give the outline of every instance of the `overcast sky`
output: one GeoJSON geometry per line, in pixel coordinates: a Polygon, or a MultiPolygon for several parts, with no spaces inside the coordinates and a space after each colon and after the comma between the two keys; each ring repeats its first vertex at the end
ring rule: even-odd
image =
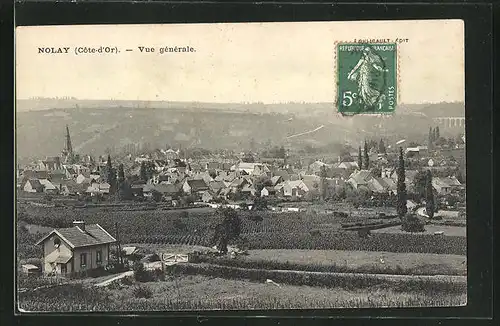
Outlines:
{"type": "Polygon", "coordinates": [[[464,71],[464,28],[461,20],[435,21],[278,23],[230,24],[64,26],[21,27],[16,30],[16,81],[17,98],[70,96],[82,99],[109,99],[226,102],[334,102],[336,93],[335,42],[362,38],[395,39],[409,38],[409,42],[399,45],[399,103],[411,103],[464,101],[465,92],[464,71]],[[77,46],[102,46],[116,47],[122,51],[119,55],[75,55],[73,48],[77,46]],[[161,55],[157,52],[161,46],[190,46],[196,49],[196,53],[169,53],[161,55]],[[70,47],[70,54],[38,54],[38,47],[70,47]],[[157,47],[156,54],[139,54],[138,46],[157,47]],[[133,48],[133,52],[126,52],[125,48],[133,48]]]}

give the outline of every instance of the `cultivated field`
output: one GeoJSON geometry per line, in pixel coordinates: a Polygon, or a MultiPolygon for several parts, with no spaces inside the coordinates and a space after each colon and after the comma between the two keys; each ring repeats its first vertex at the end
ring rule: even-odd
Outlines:
{"type": "MultiPolygon", "coordinates": [[[[235,258],[202,255],[197,262],[179,264],[154,282],[139,283],[131,279],[118,281],[103,289],[94,285],[113,276],[77,280],[40,291],[19,292],[20,307],[29,311],[146,311],[225,309],[361,308],[378,307],[454,306],[466,304],[466,245],[465,228],[426,224],[427,233],[415,234],[386,230],[400,230],[400,225],[374,231],[367,237],[362,237],[355,231],[345,231],[344,225],[367,226],[371,223],[387,223],[392,220],[378,214],[392,214],[374,209],[352,210],[347,217],[319,207],[314,211],[274,213],[270,212],[238,212],[242,223],[239,245],[248,249],[248,255],[239,255],[235,258]],[[433,234],[435,228],[456,230],[439,235],[433,234]],[[265,283],[268,278],[279,284],[265,283]]],[[[87,223],[98,223],[114,235],[116,223],[124,246],[136,246],[147,252],[166,252],[180,254],[211,251],[213,228],[220,220],[212,209],[167,210],[114,207],[90,207],[83,209],[67,207],[44,207],[22,204],[18,217],[17,242],[18,259],[25,262],[41,257],[41,248],[33,244],[52,228],[69,227],[73,220],[83,220],[87,223]]],[[[35,280],[36,286],[43,285],[46,279],[35,280]]],[[[29,281],[22,283],[24,288],[32,288],[29,281]]]]}
{"type": "MultiPolygon", "coordinates": [[[[357,232],[345,231],[341,229],[341,224],[355,223],[360,224],[380,221],[385,224],[385,219],[377,219],[377,211],[373,209],[371,215],[366,214],[366,209],[364,214],[359,213],[344,217],[333,214],[319,214],[304,212],[273,213],[269,212],[239,212],[242,222],[241,239],[249,249],[341,250],[356,251],[376,251],[410,253],[424,253],[466,255],[465,227],[457,227],[426,225],[428,232],[411,234],[402,232],[399,226],[373,231],[372,236],[368,238],[360,238],[357,232]],[[434,230],[441,230],[446,228],[455,231],[451,232],[445,231],[445,235],[434,235],[434,230]]],[[[219,220],[214,211],[205,209],[128,211],[110,208],[89,208],[83,209],[64,207],[40,207],[23,204],[18,219],[28,225],[29,236],[25,236],[27,240],[19,243],[27,248],[49,228],[71,226],[72,220],[83,220],[89,223],[98,223],[112,234],[116,234],[115,224],[119,224],[119,237],[131,243],[168,244],[196,245],[210,247],[213,234],[213,227],[219,220]],[[36,231],[42,232],[37,235],[36,231]]]]}
{"type": "Polygon", "coordinates": [[[226,309],[298,309],[347,308],[441,306],[460,305],[466,304],[466,296],[460,288],[451,288],[447,291],[435,292],[430,288],[422,292],[405,291],[377,286],[355,290],[347,290],[340,288],[324,288],[320,287],[266,284],[262,282],[253,282],[245,280],[233,280],[196,275],[170,276],[164,281],[143,283],[139,286],[133,282],[126,285],[123,282],[109,288],[98,288],[79,285],[68,285],[41,291],[20,293],[19,307],[28,311],[147,311],[226,309]],[[137,297],[143,292],[147,292],[146,298],[137,297]]]}
{"type": "Polygon", "coordinates": [[[398,269],[409,272],[406,274],[440,275],[466,275],[466,256],[460,255],[450,255],[407,253],[358,251],[323,250],[249,250],[249,255],[241,257],[250,262],[266,262],[287,263],[291,265],[317,266],[326,268],[330,266],[336,266],[340,269],[343,269],[355,271],[394,270],[398,269]]]}

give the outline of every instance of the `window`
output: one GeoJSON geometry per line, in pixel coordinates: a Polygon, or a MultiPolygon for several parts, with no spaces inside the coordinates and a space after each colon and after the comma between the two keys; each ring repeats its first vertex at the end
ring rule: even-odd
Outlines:
{"type": "Polygon", "coordinates": [[[61,274],[66,274],[67,272],[67,265],[65,264],[61,264],[61,274]]]}
{"type": "Polygon", "coordinates": [[[81,255],[80,253],[80,263],[81,267],[85,267],[86,265],[87,258],[87,254],[86,253],[82,253],[81,255]]]}
{"type": "Polygon", "coordinates": [[[102,263],[102,251],[100,250],[99,249],[96,253],[96,262],[98,265],[102,263]]]}

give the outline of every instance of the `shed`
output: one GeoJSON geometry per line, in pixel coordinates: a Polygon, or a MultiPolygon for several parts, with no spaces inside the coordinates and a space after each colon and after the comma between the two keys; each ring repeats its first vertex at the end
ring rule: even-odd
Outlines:
{"type": "Polygon", "coordinates": [[[30,274],[35,274],[39,273],[40,269],[36,266],[31,264],[24,264],[20,267],[22,267],[22,272],[25,274],[32,275],[30,274]]]}

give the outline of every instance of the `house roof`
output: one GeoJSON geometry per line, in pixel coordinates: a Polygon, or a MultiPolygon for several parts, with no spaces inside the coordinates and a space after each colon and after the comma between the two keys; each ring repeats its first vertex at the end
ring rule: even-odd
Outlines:
{"type": "Polygon", "coordinates": [[[207,190],[208,191],[203,191],[202,196],[208,196],[213,197],[214,195],[211,191],[207,190]]]}
{"type": "Polygon", "coordinates": [[[56,188],[49,180],[45,179],[41,179],[38,181],[42,184],[45,189],[50,190],[55,190],[56,188]]]}
{"type": "Polygon", "coordinates": [[[288,171],[284,170],[274,170],[273,173],[274,177],[279,176],[281,176],[283,179],[283,181],[287,181],[290,180],[290,175],[288,171]]]}
{"type": "Polygon", "coordinates": [[[28,182],[32,188],[35,189],[39,188],[43,188],[43,186],[40,181],[41,180],[35,179],[31,179],[27,180],[27,184],[28,182]]]}
{"type": "Polygon", "coordinates": [[[73,180],[68,180],[63,183],[63,186],[66,186],[69,192],[83,192],[87,189],[86,188],[83,184],[79,184],[77,183],[73,180]]]}
{"type": "Polygon", "coordinates": [[[163,194],[174,194],[178,192],[179,190],[179,189],[178,185],[174,184],[171,184],[161,183],[157,185],[155,185],[153,189],[163,194]]]}
{"type": "Polygon", "coordinates": [[[318,177],[318,180],[314,180],[310,179],[302,180],[302,181],[306,186],[309,191],[318,190],[320,186],[320,182],[318,177]]]}
{"type": "Polygon", "coordinates": [[[24,170],[23,172],[23,176],[30,178],[37,179],[47,179],[49,178],[49,174],[48,171],[29,170],[24,170]]]}
{"type": "Polygon", "coordinates": [[[192,191],[197,191],[208,190],[208,186],[207,185],[203,179],[195,179],[191,180],[188,180],[186,181],[191,188],[192,191]]]}
{"type": "Polygon", "coordinates": [[[246,184],[242,189],[241,191],[244,192],[254,192],[256,191],[254,187],[252,185],[246,184]]]}
{"type": "Polygon", "coordinates": [[[76,226],[69,228],[65,228],[55,229],[48,234],[37,242],[36,245],[43,243],[47,239],[54,234],[56,234],[66,242],[72,249],[80,247],[84,247],[88,246],[112,243],[116,242],[116,239],[112,236],[98,224],[90,224],[85,226],[85,232],[80,227],[76,226]]]}
{"type": "Polygon", "coordinates": [[[272,185],[276,185],[280,180],[281,177],[282,179],[282,177],[278,175],[274,175],[276,176],[271,177],[271,183],[272,185]]]}
{"type": "Polygon", "coordinates": [[[316,175],[309,175],[305,174],[307,175],[302,175],[302,179],[305,183],[307,181],[318,182],[320,181],[320,177],[316,175]]]}
{"type": "Polygon", "coordinates": [[[319,161],[315,161],[309,165],[309,169],[314,170],[318,170],[322,168],[323,167],[327,168],[331,168],[332,166],[323,162],[319,161]]]}
{"type": "Polygon", "coordinates": [[[379,179],[381,178],[372,178],[371,181],[370,179],[366,185],[369,190],[375,192],[384,192],[387,190],[384,186],[384,184],[382,180],[379,179]]]}
{"type": "Polygon", "coordinates": [[[211,181],[209,185],[210,188],[215,191],[219,191],[221,189],[225,187],[225,186],[224,182],[220,181],[211,181]]]}
{"type": "Polygon", "coordinates": [[[231,188],[227,187],[228,188],[224,188],[220,190],[219,194],[222,195],[227,195],[231,193],[231,188]]]}
{"type": "Polygon", "coordinates": [[[360,184],[366,184],[369,180],[373,178],[369,170],[360,170],[352,173],[350,177],[351,178],[359,185],[360,184]]]}
{"type": "Polygon", "coordinates": [[[434,177],[432,180],[432,184],[435,186],[444,187],[448,187],[459,186],[461,185],[459,181],[454,177],[445,177],[447,178],[434,177]]]}
{"type": "Polygon", "coordinates": [[[303,188],[304,186],[307,187],[307,185],[301,180],[295,180],[293,181],[289,181],[284,184],[288,184],[289,187],[294,188],[303,188]]]}
{"type": "Polygon", "coordinates": [[[354,168],[359,168],[358,163],[356,162],[340,162],[337,167],[340,167],[340,169],[342,165],[346,167],[345,168],[349,169],[354,168]]]}

